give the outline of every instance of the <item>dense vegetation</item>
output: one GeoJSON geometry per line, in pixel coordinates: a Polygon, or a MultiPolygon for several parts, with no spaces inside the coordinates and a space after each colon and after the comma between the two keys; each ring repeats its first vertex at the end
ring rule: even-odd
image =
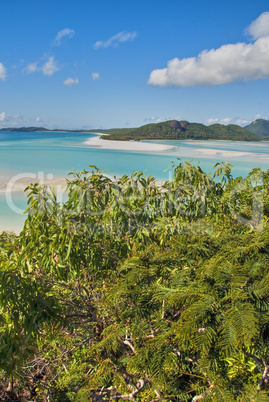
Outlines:
{"type": "Polygon", "coordinates": [[[110,135],[102,138],[104,139],[119,140],[136,140],[157,139],[180,140],[188,139],[195,140],[221,140],[244,141],[260,141],[261,137],[237,125],[227,125],[215,124],[210,126],[206,126],[202,124],[194,123],[190,123],[186,121],[181,121],[173,120],[160,123],[145,125],[141,127],[132,129],[115,129],[105,131],[110,135]]]}
{"type": "Polygon", "coordinates": [[[23,231],[18,237],[3,232],[0,238],[0,399],[8,401],[122,401],[126,400],[147,402],[160,401],[172,402],[181,401],[268,401],[269,359],[269,225],[269,171],[253,170],[246,179],[232,178],[230,164],[216,164],[214,175],[207,175],[199,167],[187,162],[174,166],[174,179],[159,186],[152,176],[147,177],[140,171],[113,181],[95,167],[89,172],[74,173],[68,183],[68,200],[63,204],[58,203],[54,189],[35,184],[28,187],[29,199],[28,215],[23,231]]]}
{"type": "MultiPolygon", "coordinates": [[[[92,131],[102,134],[106,134],[101,138],[113,140],[136,140],[157,139],[180,140],[190,139],[193,140],[220,140],[243,141],[260,141],[269,135],[269,129],[268,127],[263,130],[260,129],[260,122],[267,122],[263,120],[256,120],[258,126],[251,126],[256,122],[246,128],[243,128],[237,125],[227,125],[215,124],[208,126],[196,123],[190,123],[186,121],[179,121],[173,120],[160,123],[144,125],[144,126],[137,128],[119,128],[104,130],[94,130],[92,131]],[[255,131],[255,130],[259,125],[259,129],[255,131]]],[[[63,130],[59,129],[51,130],[41,127],[28,127],[16,128],[8,128],[0,129],[0,131],[19,131],[23,132],[54,131],[61,131],[72,132],[73,130],[63,130]]],[[[77,132],[89,132],[89,130],[75,130],[77,132]]]]}
{"type": "Polygon", "coordinates": [[[269,137],[269,121],[267,120],[262,119],[258,119],[254,121],[249,125],[244,128],[246,129],[253,133],[266,138],[268,139],[269,137]]]}
{"type": "Polygon", "coordinates": [[[38,127],[32,126],[34,127],[12,127],[4,128],[0,129],[0,133],[1,131],[16,132],[89,132],[89,130],[73,130],[59,129],[55,129],[51,130],[43,127],[38,127]]]}
{"type": "Polygon", "coordinates": [[[0,131],[20,132],[29,132],[46,131],[51,131],[43,127],[23,127],[19,128],[15,127],[7,127],[9,128],[4,128],[0,129],[0,131]]]}

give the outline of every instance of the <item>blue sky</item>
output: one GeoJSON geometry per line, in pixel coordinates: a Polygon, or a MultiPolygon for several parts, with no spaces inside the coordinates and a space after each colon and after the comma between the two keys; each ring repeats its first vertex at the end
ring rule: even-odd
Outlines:
{"type": "Polygon", "coordinates": [[[47,0],[1,0],[0,50],[0,127],[23,126],[44,126],[49,128],[84,129],[140,126],[152,122],[180,119],[207,124],[216,122],[246,124],[260,117],[269,119],[269,0],[204,1],[160,0],[135,1],[47,0]]]}

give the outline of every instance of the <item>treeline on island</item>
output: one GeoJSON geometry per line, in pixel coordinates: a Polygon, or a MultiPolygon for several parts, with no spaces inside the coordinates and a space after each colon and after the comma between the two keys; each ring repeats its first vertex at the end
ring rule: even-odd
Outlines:
{"type": "MultiPolygon", "coordinates": [[[[243,127],[233,124],[228,125],[214,124],[207,126],[197,123],[190,123],[186,121],[179,121],[175,120],[145,125],[138,128],[117,128],[104,130],[96,129],[92,130],[97,133],[104,134],[103,139],[114,140],[120,140],[124,141],[129,140],[152,140],[156,139],[165,140],[219,140],[242,141],[254,141],[269,140],[269,121],[262,119],[257,119],[249,125],[243,128],[243,127]]],[[[91,130],[69,130],[58,129],[52,130],[42,127],[26,127],[16,128],[8,128],[0,129],[0,131],[13,131],[28,132],[53,131],[80,132],[84,133],[91,130]]]]}
{"type": "Polygon", "coordinates": [[[150,140],[156,139],[165,140],[163,139],[172,140],[220,140],[243,141],[260,141],[264,138],[256,134],[252,133],[248,130],[237,125],[227,125],[215,124],[208,126],[197,123],[190,123],[186,121],[181,121],[173,120],[160,123],[149,124],[135,129],[117,129],[107,130],[106,132],[110,136],[103,136],[104,139],[117,140],[150,140]]]}
{"type": "Polygon", "coordinates": [[[253,133],[263,137],[269,137],[269,121],[264,119],[257,119],[254,121],[249,125],[245,126],[245,128],[253,133]]]}
{"type": "Polygon", "coordinates": [[[174,166],[174,178],[160,185],[153,177],[138,171],[113,181],[93,165],[91,171],[73,172],[67,184],[68,198],[63,204],[58,201],[54,189],[35,184],[28,186],[28,214],[23,231],[18,237],[7,232],[0,235],[0,399],[4,401],[122,401],[165,402],[188,401],[268,401],[269,361],[269,170],[254,169],[246,179],[232,177],[230,164],[222,163],[216,165],[213,174],[207,174],[199,167],[187,161],[174,166]]]}

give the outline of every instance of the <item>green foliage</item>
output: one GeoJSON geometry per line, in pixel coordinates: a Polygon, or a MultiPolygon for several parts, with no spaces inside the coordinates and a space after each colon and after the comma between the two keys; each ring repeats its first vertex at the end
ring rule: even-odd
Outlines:
{"type": "Polygon", "coordinates": [[[261,119],[257,119],[254,121],[249,125],[245,126],[245,128],[254,134],[258,135],[262,137],[268,138],[269,136],[269,121],[267,120],[261,119]]]}
{"type": "Polygon", "coordinates": [[[0,371],[3,400],[11,391],[20,400],[89,401],[129,400],[146,402],[159,401],[257,401],[268,400],[269,340],[269,264],[268,189],[269,171],[253,170],[247,179],[232,179],[231,165],[225,163],[217,164],[212,175],[208,175],[190,162],[180,163],[174,166],[174,179],[159,186],[153,177],[140,172],[112,181],[98,168],[91,166],[92,171],[74,172],[67,183],[67,200],[63,203],[58,202],[54,189],[34,184],[28,187],[28,216],[23,230],[18,237],[7,233],[0,234],[0,371]],[[261,195],[264,209],[260,210],[261,195]]]}
{"type": "Polygon", "coordinates": [[[4,128],[0,129],[0,131],[19,132],[17,131],[27,132],[46,131],[51,131],[43,127],[19,127],[21,128],[15,127],[17,128],[11,127],[7,127],[9,128],[4,128]]]}
{"type": "Polygon", "coordinates": [[[160,123],[148,124],[138,128],[116,129],[105,130],[105,133],[110,135],[108,136],[104,136],[104,139],[119,140],[131,140],[162,139],[181,140],[185,139],[198,140],[220,140],[243,141],[260,141],[262,138],[258,135],[252,133],[246,129],[236,125],[226,125],[216,124],[208,126],[197,123],[190,123],[186,121],[179,121],[173,120],[160,123]]]}

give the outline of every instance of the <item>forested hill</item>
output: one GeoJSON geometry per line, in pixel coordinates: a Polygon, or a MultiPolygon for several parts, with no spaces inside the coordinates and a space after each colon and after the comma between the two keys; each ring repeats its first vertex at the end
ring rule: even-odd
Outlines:
{"type": "Polygon", "coordinates": [[[109,136],[104,137],[105,139],[118,140],[135,140],[158,139],[181,140],[185,139],[198,140],[223,140],[246,141],[261,141],[263,138],[253,133],[248,130],[237,125],[226,125],[216,124],[208,126],[197,123],[191,123],[183,121],[172,120],[160,123],[144,125],[138,128],[104,130],[109,136]]]}
{"type": "Polygon", "coordinates": [[[246,129],[253,133],[266,138],[269,139],[269,121],[264,119],[258,119],[254,121],[249,125],[244,128],[246,129]]]}
{"type": "Polygon", "coordinates": [[[174,120],[152,124],[148,124],[137,128],[119,128],[103,130],[96,129],[92,130],[74,130],[56,129],[52,130],[42,127],[1,128],[0,131],[33,132],[45,131],[52,132],[62,131],[71,132],[88,132],[92,131],[107,135],[103,139],[118,140],[142,140],[155,139],[182,140],[186,139],[199,140],[220,140],[243,141],[254,141],[269,140],[269,121],[261,119],[259,119],[244,128],[240,126],[231,124],[227,125],[215,124],[208,126],[198,123],[190,123],[186,121],[180,121],[174,120]]]}
{"type": "Polygon", "coordinates": [[[6,127],[8,128],[4,128],[0,129],[0,131],[18,132],[31,132],[46,131],[50,131],[49,129],[42,127],[10,127],[6,127]]]}

